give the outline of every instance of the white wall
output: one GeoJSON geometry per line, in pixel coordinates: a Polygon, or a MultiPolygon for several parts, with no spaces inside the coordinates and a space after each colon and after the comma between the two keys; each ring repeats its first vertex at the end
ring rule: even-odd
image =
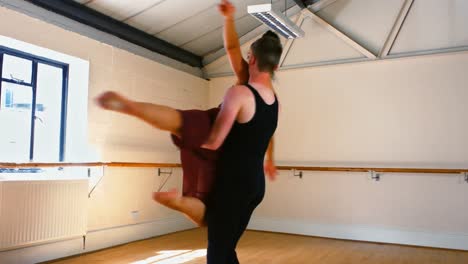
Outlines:
{"type": "MultiPolygon", "coordinates": [[[[468,52],[450,54],[338,65],[282,71],[277,74],[276,86],[282,108],[276,139],[276,158],[279,164],[290,165],[331,166],[364,166],[450,168],[468,168],[468,141],[466,137],[468,126],[468,95],[467,84],[468,52]]],[[[468,185],[461,176],[393,174],[384,174],[381,182],[372,182],[367,173],[305,173],[303,180],[292,176],[292,172],[281,172],[278,182],[268,184],[268,192],[263,203],[257,211],[250,227],[255,229],[342,238],[464,249],[468,249],[468,185]]],[[[226,88],[233,84],[233,77],[211,79],[210,101],[212,106],[218,104],[226,88]]]]}
{"type": "MultiPolygon", "coordinates": [[[[168,135],[129,117],[101,110],[92,101],[100,93],[111,88],[135,99],[168,105],[180,108],[204,108],[208,102],[208,82],[194,76],[80,35],[5,8],[0,7],[0,35],[15,39],[85,60],[90,62],[88,109],[88,116],[78,113],[71,113],[76,118],[87,118],[89,146],[85,146],[79,157],[74,157],[72,161],[94,161],[155,162],[179,162],[178,151],[172,144],[168,135]]],[[[151,193],[156,190],[162,180],[157,174],[157,169],[129,169],[107,168],[102,179],[89,200],[89,226],[86,251],[95,250],[113,245],[194,227],[180,215],[155,204],[151,199],[151,193]],[[133,211],[138,211],[137,215],[131,215],[133,211]]],[[[73,240],[0,253],[0,263],[31,263],[83,253],[83,242],[81,238],[73,240]]],[[[167,188],[174,186],[181,188],[181,170],[176,168],[167,188]]]]}
{"type": "MultiPolygon", "coordinates": [[[[284,71],[279,73],[277,85],[283,110],[277,135],[277,159],[284,164],[367,166],[468,167],[468,143],[465,137],[468,93],[466,89],[468,53],[361,63],[284,71]]],[[[467,207],[468,185],[461,182],[461,177],[436,175],[384,175],[381,183],[370,182],[366,174],[352,173],[307,173],[302,181],[283,171],[277,183],[268,185],[268,193],[264,202],[258,209],[250,227],[257,229],[357,239],[466,249],[468,244],[467,207]]],[[[198,108],[218,104],[225,89],[233,83],[232,78],[217,78],[209,82],[91,39],[4,8],[0,8],[0,34],[86,60],[90,62],[88,131],[90,144],[89,150],[105,161],[178,162],[178,154],[165,133],[158,132],[137,120],[100,110],[92,103],[92,99],[103,90],[113,89],[137,99],[186,108],[198,108]]],[[[94,250],[116,244],[191,227],[179,216],[152,203],[149,196],[161,180],[154,169],[108,169],[89,201],[89,231],[86,250],[94,250]],[[139,211],[137,218],[132,217],[131,211],[139,211]]],[[[82,238],[63,242],[0,253],[0,263],[27,263],[62,257],[83,252],[82,238]]],[[[181,171],[177,169],[169,185],[181,187],[181,171]]]]}

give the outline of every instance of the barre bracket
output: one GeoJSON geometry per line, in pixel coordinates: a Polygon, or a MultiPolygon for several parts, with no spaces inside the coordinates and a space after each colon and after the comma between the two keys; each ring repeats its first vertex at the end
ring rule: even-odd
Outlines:
{"type": "Polygon", "coordinates": [[[297,171],[295,168],[293,171],[293,176],[295,177],[299,177],[301,180],[303,177],[303,172],[301,171],[297,171]]]}
{"type": "Polygon", "coordinates": [[[381,180],[381,173],[378,173],[374,171],[369,171],[370,175],[370,179],[375,181],[377,182],[381,180]]]}
{"type": "Polygon", "coordinates": [[[173,172],[172,169],[169,171],[164,171],[160,168],[158,168],[158,176],[165,175],[172,175],[173,172]]]}

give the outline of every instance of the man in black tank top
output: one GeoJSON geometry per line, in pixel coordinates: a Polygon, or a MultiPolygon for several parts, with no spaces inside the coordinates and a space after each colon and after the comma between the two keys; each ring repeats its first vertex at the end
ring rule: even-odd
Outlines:
{"type": "MultiPolygon", "coordinates": [[[[225,45],[232,66],[238,78],[238,84],[247,84],[242,86],[234,86],[227,93],[208,140],[203,147],[209,149],[219,149],[219,160],[216,164],[217,169],[215,186],[206,201],[208,207],[205,215],[205,207],[199,196],[172,198],[168,200],[177,204],[166,203],[166,206],[185,213],[199,225],[207,221],[209,235],[208,264],[238,263],[235,249],[238,241],[245,230],[253,211],[263,198],[265,190],[264,170],[263,158],[268,147],[269,153],[265,168],[272,179],[276,172],[272,155],[272,135],[276,129],[278,116],[278,102],[272,86],[271,79],[281,57],[282,47],[278,36],[272,32],[268,32],[251,46],[247,62],[242,57],[238,40],[234,25],[234,7],[226,0],[221,1],[220,10],[225,18],[225,45]],[[182,202],[186,206],[179,206],[182,202]]],[[[194,124],[194,120],[207,119],[206,111],[202,111],[196,116],[184,117],[177,110],[164,106],[132,101],[112,92],[108,92],[101,95],[96,101],[104,108],[135,116],[156,127],[181,137],[186,140],[194,135],[189,128],[185,134],[180,130],[185,119],[194,124]]],[[[189,141],[194,145],[202,133],[195,139],[189,141]]],[[[184,186],[186,176],[184,170],[184,186]]],[[[206,126],[210,126],[209,119],[206,126]]],[[[214,161],[205,161],[210,164],[214,161]]],[[[202,166],[197,163],[197,168],[202,166]]]]}
{"type": "MultiPolygon", "coordinates": [[[[254,210],[264,197],[265,189],[264,158],[271,139],[277,127],[279,104],[273,89],[271,80],[281,57],[282,49],[279,37],[274,33],[269,31],[251,45],[248,57],[248,63],[242,60],[239,65],[245,65],[248,69],[249,80],[247,85],[240,85],[234,86],[227,92],[220,110],[207,142],[202,147],[213,150],[220,149],[214,188],[207,202],[206,220],[208,227],[208,249],[207,256],[208,264],[224,264],[239,263],[235,249],[239,240],[246,228],[254,210]]],[[[223,0],[220,9],[229,7],[230,3],[223,0]]],[[[232,63],[233,56],[229,54],[232,63]]],[[[226,16],[226,20],[231,18],[226,16]]]]}

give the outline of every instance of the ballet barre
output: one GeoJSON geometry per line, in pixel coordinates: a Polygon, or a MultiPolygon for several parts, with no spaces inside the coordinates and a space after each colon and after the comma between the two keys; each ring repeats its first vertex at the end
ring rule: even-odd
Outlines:
{"type": "MultiPolygon", "coordinates": [[[[377,181],[380,180],[380,175],[383,173],[403,173],[426,174],[454,174],[463,175],[465,181],[468,183],[468,169],[451,169],[429,168],[399,168],[355,167],[329,167],[307,166],[286,166],[282,165],[277,167],[278,170],[284,170],[293,171],[294,176],[303,178],[303,171],[328,172],[363,172],[370,173],[372,178],[377,181]]],[[[13,168],[11,169],[27,168],[73,167],[118,167],[141,168],[180,168],[182,164],[176,163],[147,163],[125,162],[93,162],[89,163],[0,163],[0,168],[13,168]]],[[[159,169],[158,171],[158,175],[166,174],[170,174],[170,172],[164,172],[159,169]]]]}
{"type": "Polygon", "coordinates": [[[329,172],[365,172],[370,174],[370,178],[375,181],[380,181],[382,173],[398,173],[421,174],[441,174],[462,175],[466,183],[468,183],[468,169],[450,169],[428,168],[389,168],[353,167],[319,167],[297,166],[277,166],[277,170],[288,170],[293,171],[293,175],[302,179],[303,177],[302,171],[329,172]]]}
{"type": "Polygon", "coordinates": [[[431,174],[459,174],[468,173],[468,169],[448,169],[426,168],[388,168],[354,167],[318,167],[296,166],[277,166],[277,170],[285,170],[308,171],[320,171],[325,172],[323,171],[340,172],[370,172],[372,171],[382,173],[408,173],[431,174]]]}
{"type": "Polygon", "coordinates": [[[146,163],[124,162],[92,162],[88,163],[0,163],[0,168],[39,168],[62,167],[98,167],[102,166],[111,167],[119,167],[142,168],[177,168],[181,167],[181,164],[175,163],[146,163]]]}

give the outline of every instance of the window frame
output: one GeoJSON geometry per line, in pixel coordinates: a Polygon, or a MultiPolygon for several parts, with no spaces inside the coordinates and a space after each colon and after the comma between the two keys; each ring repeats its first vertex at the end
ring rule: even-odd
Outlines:
{"type": "Polygon", "coordinates": [[[59,161],[61,162],[65,161],[66,141],[67,111],[68,95],[69,69],[69,64],[38,56],[10,48],[0,45],[0,103],[1,101],[2,86],[3,82],[12,83],[18,85],[30,87],[32,91],[31,127],[30,142],[29,158],[32,163],[34,160],[34,145],[36,113],[37,82],[38,65],[41,64],[52,66],[62,70],[62,87],[61,110],[60,130],[59,157],[59,161]],[[12,56],[28,60],[32,62],[31,84],[6,78],[3,75],[3,63],[4,55],[12,56]]]}

